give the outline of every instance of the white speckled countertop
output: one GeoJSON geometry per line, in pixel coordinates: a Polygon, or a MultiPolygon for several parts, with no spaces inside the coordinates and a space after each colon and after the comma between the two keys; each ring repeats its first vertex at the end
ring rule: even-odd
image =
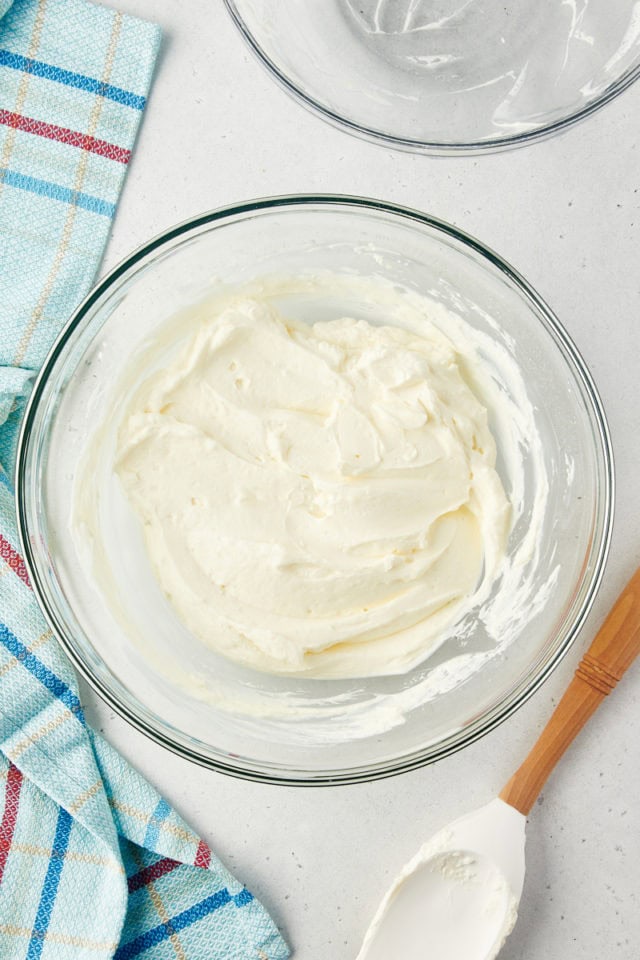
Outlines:
{"type": "MultiPolygon", "coordinates": [[[[582,638],[544,688],[501,728],[452,758],[413,773],[367,785],[319,789],[284,788],[245,783],[198,768],[161,749],[117,717],[83,684],[83,697],[92,721],[166,796],[271,911],[293,947],[296,960],[352,960],[379,899],[392,878],[420,843],[445,822],[489,800],[521,761],[549,715],[587,643],[640,558],[640,440],[639,314],[640,306],[640,85],[564,136],[513,152],[477,158],[436,159],[402,154],[355,140],[306,112],[275,85],[249,53],[218,0],[106,0],[125,11],[159,22],[165,31],[164,50],[104,266],[108,268],[143,241],[177,221],[220,205],[270,194],[310,191],[366,194],[418,207],[474,233],[513,263],[545,297],[572,334],[595,376],[609,417],[617,464],[618,498],[613,544],[604,582],[582,638]]],[[[640,665],[638,661],[554,773],[529,820],[527,875],[518,924],[500,960],[636,960],[640,955],[640,665]]]]}

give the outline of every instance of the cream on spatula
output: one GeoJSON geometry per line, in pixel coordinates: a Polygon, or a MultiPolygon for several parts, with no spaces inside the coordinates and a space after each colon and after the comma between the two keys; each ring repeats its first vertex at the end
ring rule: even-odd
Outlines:
{"type": "Polygon", "coordinates": [[[572,681],[529,755],[495,800],[447,826],[428,841],[408,863],[384,897],[363,942],[357,960],[491,960],[496,957],[516,921],[525,872],[525,820],[554,766],[582,727],[640,652],[640,569],[621,594],[576,671],[572,681]]]}

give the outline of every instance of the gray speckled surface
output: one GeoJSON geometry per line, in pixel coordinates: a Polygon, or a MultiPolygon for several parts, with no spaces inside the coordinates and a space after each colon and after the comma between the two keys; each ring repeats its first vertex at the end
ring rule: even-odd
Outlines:
{"type": "MultiPolygon", "coordinates": [[[[640,394],[638,333],[640,305],[640,85],[565,136],[512,153],[471,159],[435,159],[399,154],[355,140],[304,111],[275,86],[246,50],[218,0],[109,0],[113,5],[163,24],[165,47],[105,264],[109,267],[140,242],[173,223],[217,205],[280,192],[324,191],[368,194],[416,206],[455,223],[488,243],[518,267],[555,309],[588,361],[602,394],[612,428],[618,475],[618,505],[611,557],[599,598],[578,644],[541,691],[506,724],[467,750],[430,768],[369,785],[318,790],[287,789],[242,783],[195,767],[161,750],[118,718],[83,685],[89,716],[114,744],[158,786],[237,874],[271,907],[300,960],[351,960],[385,886],[423,839],[448,820],[490,799],[525,755],[566,684],[580,654],[640,558],[640,515],[637,479],[640,469],[640,394]]],[[[528,869],[518,925],[500,957],[506,960],[636,960],[640,953],[640,808],[640,661],[580,737],[555,773],[532,814],[528,830],[528,869]]]]}

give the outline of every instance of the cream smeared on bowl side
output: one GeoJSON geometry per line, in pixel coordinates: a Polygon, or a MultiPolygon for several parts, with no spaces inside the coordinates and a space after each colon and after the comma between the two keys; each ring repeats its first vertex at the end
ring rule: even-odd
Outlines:
{"type": "MultiPolygon", "coordinates": [[[[108,416],[102,417],[89,437],[74,483],[70,530],[79,555],[90,569],[108,614],[116,619],[132,646],[148,665],[150,674],[163,677],[185,694],[263,733],[267,723],[271,739],[329,744],[380,736],[400,726],[424,706],[456,692],[505,654],[555,588],[557,568],[541,582],[537,575],[549,494],[549,476],[538,419],[516,355],[517,347],[503,323],[482,311],[478,326],[471,322],[475,306],[450,289],[447,307],[430,294],[398,285],[382,276],[318,272],[293,275],[267,275],[226,289],[217,281],[218,291],[167,320],[129,357],[111,390],[108,416]],[[128,456],[122,441],[140,392],[146,393],[183,359],[200,331],[239,302],[258,303],[268,316],[284,314],[310,324],[351,316],[366,318],[376,330],[379,325],[398,328],[417,342],[441,336],[461,367],[461,376],[488,415],[488,425],[497,449],[495,469],[509,505],[507,544],[502,558],[496,541],[495,568],[491,571],[485,556],[477,584],[437,634],[428,635],[421,650],[405,672],[359,680],[330,678],[323,682],[314,673],[256,672],[202,642],[185,626],[169,599],[162,614],[157,608],[163,601],[162,581],[151,562],[145,541],[146,525],[141,522],[118,473],[128,456]],[[148,564],[148,572],[141,570],[140,612],[124,605],[114,565],[121,550],[133,564],[148,564]],[[151,605],[165,623],[175,619],[174,642],[168,642],[170,627],[159,640],[147,624],[151,605]]],[[[383,253],[379,266],[387,270],[383,253]]]]}

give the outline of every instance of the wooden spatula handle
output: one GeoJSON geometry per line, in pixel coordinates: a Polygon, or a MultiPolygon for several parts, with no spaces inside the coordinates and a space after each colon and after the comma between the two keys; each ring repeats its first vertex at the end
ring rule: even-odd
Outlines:
{"type": "Polygon", "coordinates": [[[564,752],[608,693],[613,689],[640,651],[640,568],[622,592],[578,667],[574,677],[538,740],[521,766],[500,793],[500,798],[524,814],[528,814],[552,770],[564,752]]]}

